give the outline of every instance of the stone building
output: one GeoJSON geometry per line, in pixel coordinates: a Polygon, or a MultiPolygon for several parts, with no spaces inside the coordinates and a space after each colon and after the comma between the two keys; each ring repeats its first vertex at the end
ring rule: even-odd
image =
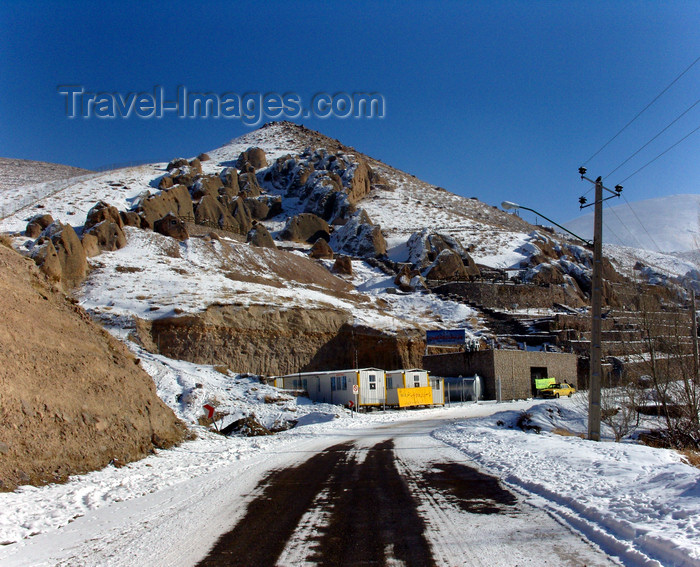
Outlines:
{"type": "Polygon", "coordinates": [[[500,379],[501,400],[506,400],[530,398],[535,395],[535,380],[541,378],[554,378],[559,382],[566,382],[577,388],[577,358],[574,354],[513,350],[481,350],[483,351],[427,355],[423,359],[423,366],[432,376],[441,377],[473,376],[477,374],[481,377],[485,399],[498,399],[498,380],[500,379]]]}

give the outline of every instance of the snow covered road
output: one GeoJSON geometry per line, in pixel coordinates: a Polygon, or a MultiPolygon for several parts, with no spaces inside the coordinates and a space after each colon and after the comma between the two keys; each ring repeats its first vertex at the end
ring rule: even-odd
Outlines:
{"type": "Polygon", "coordinates": [[[328,431],[327,435],[292,436],[245,460],[234,461],[216,469],[128,501],[114,503],[89,512],[60,529],[35,536],[0,550],[2,565],[127,566],[146,563],[156,566],[195,565],[209,555],[202,565],[292,565],[373,563],[391,565],[608,565],[614,562],[547,514],[528,504],[527,499],[500,488],[496,480],[474,469],[461,452],[432,437],[431,432],[449,422],[454,412],[446,411],[441,419],[378,424],[328,431]],[[235,536],[232,550],[215,544],[222,534],[233,531],[235,536]],[[478,489],[469,495],[459,488],[471,483],[478,489]]]}
{"type": "Polygon", "coordinates": [[[432,437],[430,432],[446,424],[441,419],[388,425],[371,430],[353,432],[346,441],[336,444],[295,466],[275,470],[263,478],[251,495],[246,514],[233,530],[224,535],[200,565],[207,567],[238,565],[446,565],[514,566],[519,565],[611,565],[614,561],[557,520],[501,486],[497,479],[474,468],[459,451],[432,437]]]}
{"type": "MultiPolygon", "coordinates": [[[[240,562],[249,565],[377,564],[394,565],[594,565],[693,566],[698,564],[694,539],[700,475],[673,453],[630,444],[594,443],[547,433],[526,433],[511,426],[526,409],[543,428],[586,425],[569,400],[543,403],[531,400],[506,404],[458,404],[450,408],[404,412],[377,412],[352,418],[346,413],[319,413],[320,406],[308,406],[311,411],[295,429],[270,437],[226,438],[200,430],[200,439],[118,469],[113,467],[71,479],[67,484],[24,488],[0,498],[0,563],[4,566],[128,566],[146,563],[155,566],[189,566],[204,561],[227,533],[247,531],[248,550],[265,551],[260,562],[240,562]],[[638,501],[632,509],[617,503],[638,501]]],[[[229,565],[246,550],[237,549],[224,564],[229,565]]]]}

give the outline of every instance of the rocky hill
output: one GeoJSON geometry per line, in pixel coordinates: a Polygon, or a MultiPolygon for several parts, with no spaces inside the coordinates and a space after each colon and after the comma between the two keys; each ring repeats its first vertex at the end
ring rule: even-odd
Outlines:
{"type": "Polygon", "coordinates": [[[0,366],[0,489],[7,490],[26,483],[40,484],[64,479],[69,475],[103,467],[110,463],[121,464],[144,457],[155,449],[170,446],[181,441],[185,433],[184,426],[158,397],[152,380],[125,346],[92,321],[84,310],[48,283],[33,263],[5,246],[0,246],[0,347],[2,359],[0,366]]]}
{"type": "MultiPolygon", "coordinates": [[[[373,366],[387,369],[420,366],[427,329],[465,328],[472,345],[516,347],[532,332],[557,347],[584,349],[593,257],[589,249],[544,227],[537,227],[474,198],[464,198],[426,183],[324,135],[288,122],[272,123],[201,155],[84,176],[54,186],[40,185],[25,205],[0,221],[0,230],[9,234],[12,245],[31,260],[53,285],[72,295],[84,310],[141,358],[150,360],[149,372],[187,362],[223,370],[223,380],[240,380],[243,374],[274,375],[321,369],[373,366]]],[[[632,310],[641,294],[630,282],[659,282],[655,267],[675,265],[675,275],[665,278],[658,305],[679,299],[678,286],[697,271],[690,259],[639,256],[629,250],[606,250],[604,295],[607,309],[632,310]]],[[[193,423],[207,395],[194,372],[186,381],[174,377],[166,396],[171,406],[193,423]]],[[[12,337],[19,360],[40,361],[38,346],[12,337]]],[[[43,331],[48,312],[28,311],[27,323],[43,331]]],[[[216,392],[217,402],[236,406],[227,386],[216,392]]],[[[64,352],[75,348],[62,339],[43,338],[64,352]]],[[[0,206],[9,206],[17,196],[0,192],[0,206]]],[[[33,392],[38,385],[20,385],[18,392],[33,392]]],[[[18,424],[19,412],[7,423],[18,424]]],[[[136,373],[137,365],[124,363],[136,373]]]]}

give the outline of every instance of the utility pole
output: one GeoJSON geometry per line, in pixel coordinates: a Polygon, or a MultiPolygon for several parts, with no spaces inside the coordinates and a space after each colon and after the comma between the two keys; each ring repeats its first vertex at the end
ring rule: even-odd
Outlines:
{"type": "MultiPolygon", "coordinates": [[[[601,176],[594,181],[585,176],[586,168],[580,166],[579,171],[581,178],[595,184],[594,219],[593,265],[591,292],[591,314],[592,318],[591,335],[589,394],[588,439],[600,442],[601,416],[602,355],[602,290],[603,286],[602,269],[602,254],[603,202],[611,197],[603,198],[603,188],[615,197],[619,197],[623,186],[617,185],[614,192],[604,187],[601,176]]],[[[581,209],[588,207],[584,196],[579,199],[581,209]]]]}
{"type": "Polygon", "coordinates": [[[588,439],[596,441],[600,441],[601,409],[602,359],[602,242],[602,178],[598,177],[595,184],[594,231],[592,289],[591,293],[592,311],[591,349],[590,366],[589,402],[588,431],[588,439]]]}

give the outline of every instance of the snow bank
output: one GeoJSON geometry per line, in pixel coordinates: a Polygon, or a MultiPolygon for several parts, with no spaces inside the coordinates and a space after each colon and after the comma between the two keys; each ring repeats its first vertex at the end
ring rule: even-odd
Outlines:
{"type": "Polygon", "coordinates": [[[557,430],[583,433],[586,429],[585,415],[569,400],[540,404],[528,410],[528,423],[541,429],[541,434],[519,430],[517,423],[522,417],[522,412],[509,411],[443,428],[434,433],[435,437],[456,447],[510,485],[543,498],[546,506],[598,544],[607,552],[637,564],[656,565],[655,559],[664,565],[700,565],[700,470],[682,462],[681,456],[676,452],[627,443],[591,442],[575,436],[564,436],[552,432],[557,430]]]}

